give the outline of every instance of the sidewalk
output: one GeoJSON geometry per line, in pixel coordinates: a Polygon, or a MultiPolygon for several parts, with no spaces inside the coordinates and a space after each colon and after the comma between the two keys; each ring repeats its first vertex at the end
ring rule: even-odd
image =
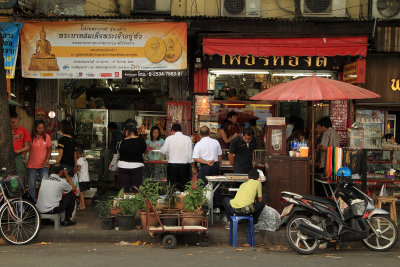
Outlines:
{"type": "MultiPolygon", "coordinates": [[[[116,230],[101,230],[101,223],[92,205],[82,211],[78,211],[74,220],[77,221],[77,225],[70,227],[63,227],[59,230],[55,230],[53,225],[42,225],[41,229],[37,238],[34,242],[118,242],[122,241],[129,242],[134,242],[139,241],[151,243],[161,243],[160,236],[151,237],[147,231],[141,228],[128,231],[116,230]]],[[[285,235],[285,227],[281,227],[278,231],[274,232],[263,231],[255,233],[256,245],[279,246],[289,247],[285,235]]],[[[215,226],[210,226],[207,232],[210,245],[220,244],[221,245],[229,243],[229,230],[225,230],[225,225],[221,222],[222,214],[215,216],[215,226]]],[[[186,233],[178,236],[178,245],[195,245],[198,241],[199,236],[195,233],[186,233]]],[[[246,244],[246,238],[244,225],[240,225],[238,237],[238,244],[246,244]]],[[[347,248],[349,246],[356,248],[363,247],[361,242],[356,241],[343,243],[343,247],[347,248]]],[[[139,217],[136,217],[137,226],[141,226],[139,217]]],[[[396,248],[400,248],[400,239],[397,243],[396,248]]]]}
{"type": "MultiPolygon", "coordinates": [[[[59,230],[55,230],[53,225],[43,225],[35,242],[117,242],[124,241],[128,242],[145,241],[151,243],[161,243],[160,236],[151,237],[145,229],[136,229],[128,231],[116,230],[102,230],[100,221],[93,207],[91,206],[82,211],[77,211],[76,216],[74,220],[78,223],[74,226],[68,227],[63,227],[59,230]]],[[[209,228],[207,232],[210,244],[229,244],[229,230],[225,230],[225,225],[221,222],[219,222],[222,215],[216,216],[216,224],[209,228]]],[[[256,233],[256,244],[263,244],[286,245],[286,240],[284,228],[276,232],[262,232],[256,233]]],[[[199,236],[195,233],[186,233],[179,236],[177,241],[181,244],[195,244],[199,236]]],[[[244,224],[238,236],[238,244],[242,244],[246,243],[246,238],[244,224]]],[[[139,217],[136,217],[136,225],[141,226],[139,217]]]]}

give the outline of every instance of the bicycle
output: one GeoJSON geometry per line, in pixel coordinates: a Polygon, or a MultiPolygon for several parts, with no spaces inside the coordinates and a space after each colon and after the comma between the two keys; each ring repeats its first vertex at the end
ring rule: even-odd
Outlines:
{"type": "Polygon", "coordinates": [[[22,245],[27,244],[33,240],[38,235],[40,227],[40,215],[37,209],[31,202],[24,200],[21,196],[24,191],[23,185],[19,179],[19,177],[7,177],[5,168],[3,168],[0,173],[0,201],[1,205],[0,210],[0,234],[4,240],[11,244],[18,245],[22,245]]]}

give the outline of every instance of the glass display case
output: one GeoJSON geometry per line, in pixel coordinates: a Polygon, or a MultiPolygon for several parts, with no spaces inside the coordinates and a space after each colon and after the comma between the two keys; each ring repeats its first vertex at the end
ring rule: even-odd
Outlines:
{"type": "Polygon", "coordinates": [[[144,139],[150,138],[150,131],[153,126],[158,126],[160,129],[161,133],[160,133],[162,137],[165,137],[166,133],[165,134],[166,124],[166,114],[165,112],[157,111],[141,111],[135,116],[135,120],[137,121],[139,127],[138,129],[140,136],[141,134],[144,139]]]}
{"type": "Polygon", "coordinates": [[[98,149],[94,149],[90,150],[85,150],[84,153],[86,159],[88,163],[89,175],[91,183],[92,182],[100,182],[104,181],[105,173],[104,154],[104,150],[98,149]]]}
{"type": "MultiPolygon", "coordinates": [[[[104,150],[100,149],[93,149],[91,150],[84,150],[84,156],[86,159],[88,163],[88,167],[90,182],[95,183],[90,186],[98,186],[97,182],[103,182],[107,171],[105,167],[105,163],[104,150]]],[[[57,150],[57,149],[54,148],[51,153],[50,161],[50,165],[56,164],[56,160],[59,154],[57,150]]]]}
{"type": "Polygon", "coordinates": [[[400,176],[400,150],[366,150],[366,154],[367,162],[366,166],[367,170],[367,179],[398,179],[400,176]]]}
{"type": "Polygon", "coordinates": [[[144,173],[144,178],[147,179],[149,178],[155,181],[165,181],[167,177],[167,170],[168,156],[164,154],[162,154],[160,150],[151,150],[146,152],[144,155],[144,162],[145,166],[144,173]]]}
{"type": "Polygon", "coordinates": [[[108,122],[108,110],[104,109],[75,109],[76,126],[77,136],[75,140],[78,145],[82,146],[86,149],[106,148],[108,141],[108,132],[107,128],[108,122]]]}
{"type": "Polygon", "coordinates": [[[377,149],[381,148],[382,144],[383,130],[383,126],[385,118],[385,114],[383,111],[371,110],[356,110],[356,122],[362,127],[364,131],[363,136],[363,148],[368,149],[377,149]]]}
{"type": "Polygon", "coordinates": [[[363,148],[364,138],[364,129],[359,127],[360,128],[356,128],[352,127],[347,129],[347,147],[350,148],[357,148],[361,149],[363,148]]]}

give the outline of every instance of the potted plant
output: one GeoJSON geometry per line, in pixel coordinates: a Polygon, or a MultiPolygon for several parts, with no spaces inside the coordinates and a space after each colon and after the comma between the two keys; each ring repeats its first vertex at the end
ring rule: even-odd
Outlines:
{"type": "Polygon", "coordinates": [[[111,209],[113,201],[112,197],[107,199],[99,200],[95,200],[96,206],[95,204],[95,208],[98,212],[99,216],[101,220],[101,225],[103,230],[110,230],[114,229],[115,215],[114,217],[111,213],[111,209]]]}
{"type": "MultiPolygon", "coordinates": [[[[157,201],[159,197],[159,192],[160,192],[162,188],[159,182],[154,182],[150,179],[146,179],[143,183],[139,188],[140,192],[141,192],[146,195],[153,206],[155,207],[157,203],[157,201]]],[[[146,227],[146,219],[147,205],[146,198],[140,193],[136,196],[137,202],[138,200],[138,205],[140,212],[140,217],[143,228],[146,227]]],[[[150,207],[149,212],[149,226],[154,226],[158,224],[158,222],[153,211],[152,211],[150,207]]],[[[160,213],[160,211],[156,212],[160,213]]]]}
{"type": "Polygon", "coordinates": [[[201,209],[206,200],[206,194],[205,194],[207,190],[205,186],[204,187],[202,179],[197,181],[191,181],[185,185],[185,193],[186,193],[184,201],[184,209],[182,212],[183,215],[182,220],[182,225],[200,225],[203,211],[201,209]]]}
{"type": "Polygon", "coordinates": [[[118,218],[119,228],[122,230],[130,230],[134,228],[135,227],[135,223],[134,219],[138,209],[138,201],[134,198],[126,198],[118,201],[118,205],[121,210],[119,214],[118,213],[118,218]]]}
{"type": "Polygon", "coordinates": [[[174,208],[175,204],[175,197],[177,190],[176,186],[174,184],[168,183],[165,188],[165,192],[167,203],[167,207],[169,208],[163,209],[161,210],[163,215],[162,214],[162,219],[161,219],[163,224],[169,226],[173,226],[178,225],[178,218],[177,214],[178,214],[180,210],[176,208],[174,208]]]}
{"type": "Polygon", "coordinates": [[[115,197],[111,197],[112,201],[112,204],[110,208],[111,215],[113,215],[115,216],[121,212],[121,208],[120,210],[118,203],[122,196],[124,192],[124,188],[121,188],[117,195],[115,197]]]}

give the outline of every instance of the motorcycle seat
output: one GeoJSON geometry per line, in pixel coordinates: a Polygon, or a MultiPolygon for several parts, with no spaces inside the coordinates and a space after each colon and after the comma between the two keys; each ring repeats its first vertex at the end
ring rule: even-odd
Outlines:
{"type": "Polygon", "coordinates": [[[326,204],[336,206],[335,202],[334,201],[334,200],[327,198],[315,196],[307,195],[303,195],[303,198],[309,200],[317,202],[324,204],[326,204]]]}

